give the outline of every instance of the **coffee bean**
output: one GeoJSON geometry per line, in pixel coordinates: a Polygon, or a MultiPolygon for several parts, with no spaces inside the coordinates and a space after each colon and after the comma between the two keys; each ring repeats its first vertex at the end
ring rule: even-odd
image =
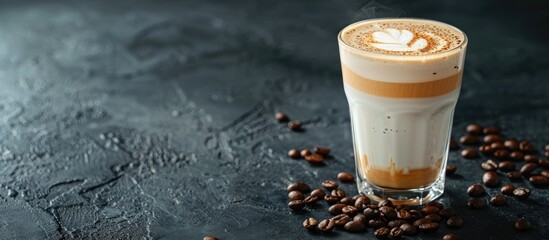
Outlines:
{"type": "Polygon", "coordinates": [[[417,227],[422,224],[425,223],[429,223],[433,222],[431,220],[424,218],[420,218],[422,219],[415,220],[413,223],[414,226],[417,227]]]}
{"type": "Polygon", "coordinates": [[[346,194],[344,190],[340,189],[335,189],[331,191],[330,195],[334,196],[340,199],[346,196],[346,194]]]}
{"type": "Polygon", "coordinates": [[[290,151],[289,149],[288,156],[291,158],[299,158],[301,156],[299,150],[295,149],[291,149],[290,151]]]}
{"type": "Polygon", "coordinates": [[[423,232],[434,232],[438,230],[439,228],[439,223],[433,222],[429,222],[431,223],[423,223],[418,226],[419,230],[423,232]]]}
{"type": "Polygon", "coordinates": [[[313,154],[305,156],[305,159],[308,163],[313,164],[320,164],[324,162],[324,157],[322,155],[318,154],[313,154]]]}
{"type": "Polygon", "coordinates": [[[522,175],[528,175],[537,168],[537,163],[532,162],[528,162],[521,167],[520,171],[522,175]]]}
{"type": "Polygon", "coordinates": [[[326,220],[322,220],[318,225],[318,230],[324,233],[330,232],[334,229],[335,225],[335,224],[334,220],[330,219],[324,219],[326,220]]]}
{"type": "Polygon", "coordinates": [[[545,177],[548,177],[549,179],[549,170],[543,170],[543,172],[542,170],[540,174],[545,177]]]}
{"type": "Polygon", "coordinates": [[[291,130],[296,131],[302,130],[301,129],[302,122],[301,124],[301,122],[297,120],[293,120],[293,121],[288,122],[288,126],[291,130]]]}
{"type": "Polygon", "coordinates": [[[392,220],[388,222],[387,227],[390,228],[398,227],[403,224],[406,223],[407,223],[407,221],[402,219],[395,219],[397,220],[392,220]]]}
{"type": "Polygon", "coordinates": [[[288,207],[295,211],[298,210],[300,210],[304,208],[305,204],[303,200],[293,200],[288,203],[288,207]]]}
{"type": "Polygon", "coordinates": [[[500,150],[496,150],[493,154],[493,156],[499,159],[507,158],[509,155],[509,151],[505,149],[498,149],[500,150]]]}
{"type": "Polygon", "coordinates": [[[374,231],[374,236],[379,239],[384,239],[388,237],[390,233],[390,231],[389,229],[385,227],[382,227],[374,231]]]}
{"type": "Polygon", "coordinates": [[[340,199],[338,197],[330,195],[326,195],[324,198],[325,201],[329,204],[334,204],[338,202],[339,202],[340,199]]]}
{"type": "Polygon", "coordinates": [[[466,131],[470,134],[472,134],[477,135],[482,134],[483,130],[482,126],[478,124],[470,124],[466,127],[466,131]]]}
{"type": "Polygon", "coordinates": [[[531,154],[526,154],[528,155],[524,155],[523,159],[525,160],[523,161],[530,162],[537,162],[539,160],[538,156],[531,154]]]}
{"type": "Polygon", "coordinates": [[[495,187],[499,185],[500,184],[500,180],[498,176],[495,172],[491,171],[488,171],[483,174],[482,180],[485,186],[490,187],[495,187]]]}
{"type": "Polygon", "coordinates": [[[354,205],[357,209],[362,210],[366,209],[368,204],[370,204],[371,200],[369,198],[365,197],[361,197],[361,198],[356,199],[354,205]]]}
{"type": "Polygon", "coordinates": [[[512,195],[514,190],[515,189],[513,185],[504,185],[501,189],[501,193],[507,195],[512,195]]]}
{"type": "Polygon", "coordinates": [[[371,228],[376,229],[378,229],[386,226],[386,222],[380,219],[376,220],[377,219],[370,219],[368,222],[368,224],[371,228]]]}
{"type": "Polygon", "coordinates": [[[360,198],[368,198],[366,196],[361,194],[356,194],[358,195],[355,195],[351,198],[355,201],[360,198]]]}
{"type": "Polygon", "coordinates": [[[521,187],[520,187],[513,190],[513,194],[516,198],[520,200],[524,200],[528,198],[530,196],[531,192],[529,189],[521,187]]]}
{"type": "Polygon", "coordinates": [[[490,126],[492,127],[487,127],[483,129],[483,134],[487,135],[490,134],[499,134],[501,130],[500,128],[495,126],[490,126]]]}
{"type": "Polygon", "coordinates": [[[546,168],[549,168],[549,160],[539,160],[538,162],[539,166],[546,168]]]}
{"type": "Polygon", "coordinates": [[[340,181],[345,182],[354,182],[354,177],[351,173],[347,172],[340,172],[337,176],[340,181]]]}
{"type": "Polygon", "coordinates": [[[549,158],[549,151],[545,151],[544,154],[545,157],[548,158],[549,158]]]}
{"type": "Polygon", "coordinates": [[[219,238],[215,236],[205,236],[204,235],[203,240],[219,240],[219,238]]]}
{"type": "Polygon", "coordinates": [[[504,141],[504,145],[507,149],[512,151],[520,149],[519,148],[519,144],[516,140],[512,139],[509,139],[504,141]]]}
{"type": "Polygon", "coordinates": [[[433,206],[424,206],[426,207],[422,208],[421,212],[425,215],[432,214],[432,213],[439,214],[437,213],[441,210],[437,207],[433,206]]]}
{"type": "Polygon", "coordinates": [[[441,220],[441,216],[437,214],[431,213],[433,214],[429,214],[425,216],[425,218],[430,220],[434,222],[439,222],[441,220]]]}
{"type": "Polygon", "coordinates": [[[287,122],[289,119],[287,115],[285,113],[281,112],[277,112],[276,114],[275,112],[275,118],[277,121],[282,123],[283,122],[287,122]]]}
{"type": "Polygon", "coordinates": [[[481,163],[481,168],[486,171],[493,171],[497,170],[498,166],[497,162],[491,159],[489,159],[486,161],[481,163]]]}
{"type": "Polygon", "coordinates": [[[311,195],[307,197],[303,200],[308,206],[312,206],[316,205],[319,199],[319,197],[315,195],[311,195]]]}
{"type": "Polygon", "coordinates": [[[503,143],[499,142],[494,142],[490,144],[491,149],[497,150],[501,149],[505,148],[504,147],[503,143]]]}
{"type": "Polygon", "coordinates": [[[326,180],[321,183],[321,184],[326,190],[330,191],[336,189],[338,187],[338,183],[332,180],[326,180]]]}
{"type": "Polygon", "coordinates": [[[392,201],[387,199],[385,199],[381,200],[378,204],[378,208],[379,207],[385,206],[394,207],[393,203],[392,201]]]}
{"type": "Polygon", "coordinates": [[[412,219],[419,219],[421,217],[421,213],[420,210],[414,209],[410,210],[409,211],[412,216],[412,219]]]}
{"type": "Polygon", "coordinates": [[[446,221],[446,225],[450,228],[460,228],[463,224],[463,219],[461,217],[457,216],[452,216],[446,221]]]}
{"type": "Polygon", "coordinates": [[[303,200],[304,198],[304,194],[299,191],[295,190],[288,193],[288,198],[291,200],[303,200]]]}
{"type": "Polygon", "coordinates": [[[454,209],[452,208],[444,208],[446,209],[442,209],[439,213],[439,215],[443,218],[449,218],[455,215],[456,215],[456,213],[454,209]]]}
{"type": "Polygon", "coordinates": [[[324,156],[326,156],[330,153],[330,149],[326,147],[322,147],[318,146],[313,149],[314,153],[324,156]]]}
{"type": "Polygon", "coordinates": [[[358,209],[353,206],[348,205],[348,206],[343,207],[342,210],[343,213],[349,215],[349,216],[353,216],[357,214],[358,213],[358,209]]]}
{"type": "Polygon", "coordinates": [[[492,196],[490,200],[490,204],[494,206],[501,206],[507,204],[507,197],[505,195],[499,194],[495,194],[497,195],[492,196]]]}
{"type": "Polygon", "coordinates": [[[338,227],[344,227],[346,223],[350,222],[351,220],[351,219],[348,215],[344,214],[340,214],[330,219],[334,220],[335,225],[338,227]]]}
{"type": "Polygon", "coordinates": [[[312,191],[310,195],[318,196],[320,198],[318,199],[325,198],[323,197],[327,194],[321,189],[316,189],[312,191]]]}
{"type": "Polygon", "coordinates": [[[470,199],[467,204],[470,209],[481,209],[485,207],[486,206],[486,202],[484,198],[472,198],[474,199],[470,199]]]}
{"type": "Polygon", "coordinates": [[[401,228],[403,230],[404,234],[408,236],[412,236],[416,234],[417,232],[417,228],[413,225],[409,223],[404,223],[406,224],[402,224],[399,228],[401,228]]]}
{"type": "Polygon", "coordinates": [[[351,197],[343,197],[342,199],[341,197],[340,203],[348,205],[354,205],[354,202],[351,197]]]}
{"type": "Polygon", "coordinates": [[[502,142],[503,140],[503,139],[500,135],[496,134],[489,134],[485,136],[483,140],[486,143],[490,144],[494,142],[502,142]]]}
{"type": "Polygon", "coordinates": [[[480,143],[480,141],[478,137],[473,135],[467,135],[460,137],[460,139],[459,140],[461,144],[468,145],[475,145],[479,143],[480,143]]]}
{"type": "Polygon", "coordinates": [[[522,175],[520,172],[521,171],[510,171],[512,172],[508,172],[507,175],[508,178],[513,181],[516,181],[521,179],[522,175]]]}
{"type": "Polygon", "coordinates": [[[449,149],[451,150],[455,150],[459,148],[459,146],[457,142],[458,141],[456,141],[453,139],[452,138],[449,142],[449,149]]]}
{"type": "Polygon", "coordinates": [[[349,221],[344,225],[344,229],[347,231],[352,232],[362,232],[366,231],[366,225],[361,221],[349,221]]]}
{"type": "Polygon", "coordinates": [[[507,172],[515,170],[515,164],[513,162],[509,161],[503,161],[498,164],[498,169],[504,172],[507,172]]]}
{"type": "Polygon", "coordinates": [[[383,206],[379,208],[381,215],[382,216],[387,220],[392,220],[396,218],[397,218],[397,214],[396,210],[392,207],[388,206],[383,206]]]}
{"type": "Polygon", "coordinates": [[[514,151],[510,153],[510,158],[514,160],[520,160],[524,158],[524,154],[520,151],[514,151]]]}
{"type": "Polygon", "coordinates": [[[310,191],[310,187],[306,184],[302,182],[294,182],[296,183],[292,183],[287,187],[287,191],[290,192],[295,190],[300,192],[305,193],[310,191]]]}
{"type": "Polygon", "coordinates": [[[303,223],[303,227],[308,230],[311,231],[316,229],[318,225],[318,221],[314,218],[307,218],[303,223]]]}
{"type": "Polygon", "coordinates": [[[410,212],[406,210],[401,210],[397,212],[397,218],[404,220],[411,220],[412,218],[412,216],[410,212]]]}
{"type": "Polygon", "coordinates": [[[332,215],[337,215],[342,214],[342,209],[347,205],[339,203],[333,205],[328,208],[328,212],[332,215]]]}
{"type": "Polygon", "coordinates": [[[487,155],[489,155],[493,153],[494,151],[495,150],[491,148],[490,145],[483,145],[479,147],[479,151],[484,154],[487,155]]]}
{"type": "Polygon", "coordinates": [[[443,240],[459,240],[459,236],[457,234],[451,233],[447,233],[449,234],[445,234],[443,237],[443,240]]]}
{"type": "Polygon", "coordinates": [[[534,150],[534,145],[528,141],[521,141],[519,144],[519,149],[524,152],[530,152],[534,150]]]}
{"type": "Polygon", "coordinates": [[[467,194],[471,197],[479,197],[485,194],[485,189],[479,184],[474,184],[467,188],[467,194]]]}
{"type": "Polygon", "coordinates": [[[393,239],[399,239],[403,237],[404,235],[404,231],[399,227],[395,227],[391,229],[390,233],[390,237],[393,239]]]}
{"type": "Polygon", "coordinates": [[[532,227],[530,222],[522,218],[518,220],[517,220],[514,225],[516,230],[522,231],[526,231],[531,229],[532,227]]]}
{"type": "Polygon", "coordinates": [[[370,208],[366,208],[365,210],[364,208],[363,214],[366,218],[367,219],[372,219],[379,218],[380,214],[379,210],[370,208]]]}
{"type": "Polygon", "coordinates": [[[457,167],[453,165],[447,165],[446,168],[445,174],[447,175],[451,175],[455,173],[457,169],[457,167]]]}
{"type": "Polygon", "coordinates": [[[461,156],[465,158],[474,158],[478,157],[478,153],[477,149],[473,148],[467,148],[461,151],[461,156]]]}
{"type": "Polygon", "coordinates": [[[305,158],[304,157],[314,154],[308,149],[304,149],[300,151],[300,152],[301,157],[305,158]]]}
{"type": "Polygon", "coordinates": [[[546,177],[541,175],[530,176],[529,181],[536,187],[545,187],[549,185],[549,178],[546,177]]]}
{"type": "Polygon", "coordinates": [[[366,217],[361,213],[357,213],[353,218],[354,221],[360,221],[364,223],[367,223],[368,218],[367,220],[366,217]]]}

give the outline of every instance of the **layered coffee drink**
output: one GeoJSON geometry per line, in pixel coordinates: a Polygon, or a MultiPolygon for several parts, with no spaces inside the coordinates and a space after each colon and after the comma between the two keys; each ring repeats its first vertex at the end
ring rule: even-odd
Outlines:
{"type": "Polygon", "coordinates": [[[349,103],[356,161],[359,191],[372,197],[390,198],[394,200],[413,201],[405,204],[420,204],[433,199],[441,195],[444,187],[444,173],[448,151],[448,145],[454,110],[459,94],[467,40],[465,34],[455,27],[436,21],[416,19],[372,19],[352,24],[341,31],[339,35],[340,55],[345,92],[349,103]]]}

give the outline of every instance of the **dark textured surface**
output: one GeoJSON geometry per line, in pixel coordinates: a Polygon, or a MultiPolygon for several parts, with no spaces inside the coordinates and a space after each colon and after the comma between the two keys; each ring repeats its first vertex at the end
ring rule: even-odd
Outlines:
{"type": "MultiPolygon", "coordinates": [[[[295,1],[190,1],[183,3],[152,4],[141,1],[68,1],[0,2],[0,185],[0,239],[53,239],[68,238],[119,239],[199,239],[207,233],[226,239],[302,239],[323,237],[307,233],[300,225],[307,216],[327,217],[325,205],[311,212],[296,214],[287,209],[286,185],[294,181],[304,181],[317,188],[321,180],[335,178],[338,170],[354,171],[348,112],[340,74],[336,34],[345,25],[365,17],[404,16],[431,18],[456,25],[467,33],[470,41],[461,95],[455,114],[454,135],[459,135],[468,122],[500,125],[509,137],[532,139],[538,149],[549,142],[549,51],[547,47],[549,13],[546,1],[467,1],[408,1],[403,5],[385,8],[374,1],[312,1],[311,3],[295,1]],[[311,167],[306,162],[289,159],[286,154],[290,147],[305,148],[315,145],[330,146],[334,157],[323,167],[311,167]],[[273,120],[273,112],[281,110],[304,122],[305,133],[295,133],[273,120]]],[[[543,239],[548,233],[546,216],[549,205],[549,189],[534,189],[530,200],[521,203],[512,198],[509,206],[472,211],[466,208],[465,186],[481,180],[480,160],[464,160],[452,151],[449,162],[458,166],[458,175],[447,180],[447,189],[442,201],[457,208],[465,219],[464,227],[455,231],[465,239],[543,239]],[[534,230],[519,234],[512,227],[516,218],[525,216],[533,222],[534,230]]],[[[333,233],[330,239],[356,239],[373,238],[371,229],[365,234],[333,233]]],[[[437,234],[421,235],[421,239],[440,239],[446,228],[442,228],[437,234]]],[[[348,193],[357,193],[353,185],[343,185],[348,193]]],[[[516,185],[531,186],[523,180],[516,185]]]]}

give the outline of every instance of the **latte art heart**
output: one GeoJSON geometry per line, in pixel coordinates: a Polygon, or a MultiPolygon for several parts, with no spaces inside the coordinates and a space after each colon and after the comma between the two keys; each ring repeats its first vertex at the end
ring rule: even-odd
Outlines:
{"type": "Polygon", "coordinates": [[[377,31],[372,34],[373,38],[376,43],[370,43],[374,47],[388,51],[399,51],[406,52],[415,51],[419,51],[428,47],[428,41],[422,37],[418,38],[413,41],[415,37],[411,31],[407,30],[400,30],[392,28],[389,28],[382,31],[377,31]]]}

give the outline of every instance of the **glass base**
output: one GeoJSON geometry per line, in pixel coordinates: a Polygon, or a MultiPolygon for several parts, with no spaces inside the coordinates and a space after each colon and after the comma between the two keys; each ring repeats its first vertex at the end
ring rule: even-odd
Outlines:
{"type": "Polygon", "coordinates": [[[372,201],[378,202],[384,199],[391,200],[396,205],[410,205],[408,206],[422,205],[430,202],[438,198],[443,194],[444,190],[445,175],[441,174],[434,183],[427,187],[411,189],[396,189],[381,187],[375,185],[367,182],[363,177],[357,174],[357,185],[359,193],[368,196],[372,201]]]}

